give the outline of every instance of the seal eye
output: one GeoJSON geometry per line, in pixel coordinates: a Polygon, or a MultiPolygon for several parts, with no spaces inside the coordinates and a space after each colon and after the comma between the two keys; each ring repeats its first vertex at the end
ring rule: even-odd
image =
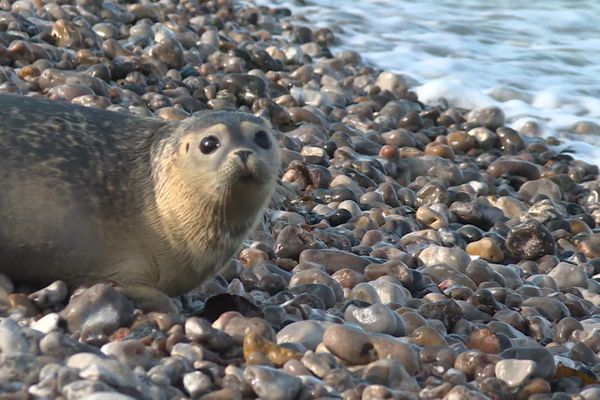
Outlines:
{"type": "Polygon", "coordinates": [[[261,131],[256,132],[255,137],[254,139],[256,144],[260,147],[264,149],[270,149],[271,147],[271,142],[267,133],[266,132],[261,130],[261,131]]]}
{"type": "Polygon", "coordinates": [[[204,138],[203,138],[200,143],[200,151],[204,154],[209,154],[213,152],[219,147],[220,147],[220,143],[218,139],[214,136],[208,136],[204,138]]]}

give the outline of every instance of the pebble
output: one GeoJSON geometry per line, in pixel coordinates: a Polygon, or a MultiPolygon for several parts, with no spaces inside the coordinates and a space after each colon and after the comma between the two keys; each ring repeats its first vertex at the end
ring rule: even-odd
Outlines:
{"type": "Polygon", "coordinates": [[[297,343],[302,345],[309,350],[315,350],[322,341],[325,330],[329,324],[325,322],[307,320],[309,321],[300,321],[294,322],[286,326],[277,333],[277,344],[290,343],[297,343]]]}
{"type": "Polygon", "coordinates": [[[509,251],[515,256],[523,259],[532,260],[539,258],[545,255],[554,255],[556,248],[555,242],[551,234],[546,227],[536,220],[528,220],[516,226],[509,231],[506,240],[506,245],[509,251]]]}
{"type": "Polygon", "coordinates": [[[536,369],[536,362],[532,360],[526,360],[508,359],[499,361],[495,366],[495,376],[507,383],[511,387],[520,387],[526,382],[536,369]]]}
{"type": "Polygon", "coordinates": [[[87,289],[84,289],[73,295],[67,305],[60,313],[61,318],[65,319],[68,327],[71,332],[80,332],[80,337],[87,342],[103,343],[108,341],[108,336],[118,329],[131,323],[133,315],[133,307],[129,300],[112,287],[105,284],[97,284],[87,289]]]}
{"type": "Polygon", "coordinates": [[[368,335],[363,331],[353,327],[347,326],[333,325],[326,329],[323,336],[323,345],[334,355],[351,365],[362,365],[376,360],[377,356],[374,346],[369,340],[368,335]]]}
{"type": "Polygon", "coordinates": [[[345,319],[350,322],[354,322],[361,326],[365,331],[370,332],[385,333],[394,336],[405,336],[405,328],[402,319],[385,305],[380,303],[377,303],[364,308],[357,307],[351,304],[345,311],[345,319]]]}
{"type": "Polygon", "coordinates": [[[577,287],[587,287],[587,283],[588,277],[586,272],[582,267],[565,262],[560,262],[546,275],[553,278],[561,291],[565,291],[577,287]]]}
{"type": "Polygon", "coordinates": [[[63,302],[67,299],[67,288],[66,284],[62,281],[56,281],[48,286],[40,290],[29,295],[29,297],[36,306],[40,308],[49,308],[63,302]]]}
{"type": "Polygon", "coordinates": [[[188,373],[184,375],[183,380],[183,384],[186,391],[192,398],[197,398],[207,393],[211,390],[213,383],[209,376],[204,373],[200,371],[194,371],[188,373]]]}
{"type": "Polygon", "coordinates": [[[260,398],[267,400],[282,400],[294,398],[300,390],[301,382],[299,378],[289,375],[271,367],[254,365],[246,367],[244,374],[244,378],[260,398]]]}
{"type": "Polygon", "coordinates": [[[60,320],[60,316],[55,313],[50,313],[31,324],[31,328],[32,328],[46,334],[54,330],[58,329],[60,320]]]}
{"type": "Polygon", "coordinates": [[[513,347],[503,351],[500,355],[505,359],[529,360],[535,362],[531,376],[546,379],[552,378],[556,369],[556,364],[550,351],[541,347],[513,347]]]}
{"type": "Polygon", "coordinates": [[[468,113],[467,118],[466,117],[467,122],[487,128],[493,131],[500,127],[504,125],[505,119],[504,113],[500,108],[494,107],[486,107],[474,110],[468,113]]]}
{"type": "Polygon", "coordinates": [[[328,273],[333,273],[342,268],[348,268],[360,272],[362,272],[369,263],[369,261],[362,257],[349,252],[333,249],[320,249],[316,250],[308,249],[302,252],[299,257],[299,262],[312,262],[324,266],[328,273]]]}
{"type": "Polygon", "coordinates": [[[458,271],[464,271],[471,259],[465,251],[459,248],[451,248],[434,245],[432,245],[423,250],[419,255],[419,262],[425,266],[432,266],[442,264],[444,264],[458,271]]]}

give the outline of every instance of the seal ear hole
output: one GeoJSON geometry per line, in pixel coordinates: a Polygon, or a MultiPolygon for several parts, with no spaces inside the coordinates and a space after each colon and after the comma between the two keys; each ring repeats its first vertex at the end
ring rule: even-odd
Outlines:
{"type": "Polygon", "coordinates": [[[266,150],[270,149],[271,147],[271,141],[268,135],[265,131],[261,130],[257,132],[256,131],[254,140],[257,145],[262,148],[266,150]]]}
{"type": "Polygon", "coordinates": [[[189,148],[190,146],[189,141],[187,144],[186,142],[186,146],[185,149],[186,153],[189,152],[189,148]]]}
{"type": "Polygon", "coordinates": [[[200,141],[200,151],[204,154],[209,154],[215,151],[215,150],[221,146],[219,139],[214,136],[211,135],[204,138],[200,141]]]}

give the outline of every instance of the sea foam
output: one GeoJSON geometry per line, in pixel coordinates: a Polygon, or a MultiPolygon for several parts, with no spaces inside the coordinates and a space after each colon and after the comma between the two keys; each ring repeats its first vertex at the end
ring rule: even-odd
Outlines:
{"type": "Polygon", "coordinates": [[[544,135],[558,137],[584,161],[600,164],[600,137],[592,134],[574,138],[571,131],[576,122],[587,121],[600,125],[600,44],[600,3],[593,0],[551,0],[544,2],[510,0],[482,2],[477,0],[426,0],[415,2],[404,0],[363,0],[359,2],[341,2],[337,0],[316,0],[299,2],[257,0],[258,5],[289,7],[295,14],[305,16],[313,26],[337,26],[341,29],[339,49],[354,49],[377,67],[404,74],[415,80],[414,88],[421,101],[430,104],[446,104],[469,108],[497,105],[506,113],[508,124],[518,129],[527,121],[537,121],[544,135]]]}

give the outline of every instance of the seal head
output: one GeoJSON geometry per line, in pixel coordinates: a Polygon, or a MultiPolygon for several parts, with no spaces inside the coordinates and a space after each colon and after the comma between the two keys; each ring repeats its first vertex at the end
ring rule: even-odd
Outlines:
{"type": "MultiPolygon", "coordinates": [[[[196,284],[216,272],[233,254],[239,247],[248,231],[254,226],[268,202],[274,188],[279,162],[277,146],[268,123],[263,119],[247,114],[227,112],[212,112],[180,122],[173,133],[169,126],[162,129],[171,132],[158,141],[152,157],[152,177],[155,190],[156,214],[151,217],[160,222],[160,231],[181,259],[181,264],[189,264],[197,277],[196,284]]],[[[161,268],[159,283],[160,289],[170,294],[180,294],[193,287],[188,287],[190,280],[172,276],[161,268]]]]}

